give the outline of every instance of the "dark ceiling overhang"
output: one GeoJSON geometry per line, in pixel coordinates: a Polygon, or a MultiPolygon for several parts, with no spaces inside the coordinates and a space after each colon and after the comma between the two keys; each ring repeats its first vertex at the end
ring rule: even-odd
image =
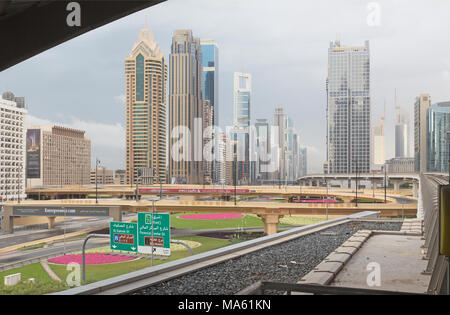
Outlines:
{"type": "Polygon", "coordinates": [[[89,31],[143,9],[167,0],[76,0],[72,1],[62,0],[0,0],[0,39],[1,43],[0,54],[0,72],[46,50],[89,31]],[[66,17],[72,12],[66,8],[70,2],[77,2],[80,6],[81,26],[68,26],[66,17]]]}

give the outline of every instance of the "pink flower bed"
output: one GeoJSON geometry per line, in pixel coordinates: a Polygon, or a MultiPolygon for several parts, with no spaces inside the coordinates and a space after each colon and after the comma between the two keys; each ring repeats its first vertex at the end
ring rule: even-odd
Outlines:
{"type": "Polygon", "coordinates": [[[243,215],[239,213],[216,213],[212,214],[203,214],[189,215],[181,216],[178,218],[185,219],[189,219],[208,220],[213,220],[232,219],[239,218],[243,217],[243,215]]]}
{"type": "MultiPolygon", "coordinates": [[[[87,265],[103,264],[120,262],[129,261],[135,259],[135,257],[116,255],[108,255],[104,253],[86,253],[85,256],[85,261],[87,265]]],[[[48,260],[49,262],[57,264],[68,264],[72,262],[79,263],[77,264],[82,264],[82,254],[76,255],[64,255],[53,258],[48,260]]]]}

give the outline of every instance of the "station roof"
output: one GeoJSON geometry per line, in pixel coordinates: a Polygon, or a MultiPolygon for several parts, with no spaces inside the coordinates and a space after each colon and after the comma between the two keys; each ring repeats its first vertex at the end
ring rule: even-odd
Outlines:
{"type": "Polygon", "coordinates": [[[0,57],[0,72],[46,50],[94,29],[133,13],[159,3],[166,0],[80,0],[74,1],[80,5],[80,26],[70,26],[67,22],[68,15],[74,10],[67,7],[73,1],[62,0],[0,0],[0,38],[1,42],[0,57]]]}

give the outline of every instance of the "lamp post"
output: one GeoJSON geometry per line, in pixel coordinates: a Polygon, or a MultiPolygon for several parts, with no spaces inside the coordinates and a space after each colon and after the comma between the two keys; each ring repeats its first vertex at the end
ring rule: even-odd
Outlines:
{"type": "Polygon", "coordinates": [[[152,221],[151,219],[152,225],[152,231],[151,248],[151,266],[153,266],[153,258],[154,246],[153,248],[154,240],[154,226],[153,224],[154,220],[155,202],[161,200],[157,197],[154,197],[150,199],[152,202],[152,221]]]}
{"type": "Polygon", "coordinates": [[[97,171],[98,167],[100,164],[100,159],[99,161],[96,157],[96,161],[95,176],[96,192],[96,203],[98,203],[98,191],[97,176],[97,171]]]}
{"type": "Polygon", "coordinates": [[[356,193],[356,207],[358,207],[358,161],[356,158],[356,164],[354,160],[354,162],[356,166],[356,175],[355,179],[356,193]]]}
{"type": "Polygon", "coordinates": [[[237,188],[236,190],[237,182],[237,154],[235,151],[234,162],[235,167],[234,186],[234,205],[236,205],[237,201],[237,188]]]}
{"type": "Polygon", "coordinates": [[[384,169],[384,203],[386,203],[386,193],[387,179],[386,170],[387,168],[386,163],[383,167],[384,169]]]}

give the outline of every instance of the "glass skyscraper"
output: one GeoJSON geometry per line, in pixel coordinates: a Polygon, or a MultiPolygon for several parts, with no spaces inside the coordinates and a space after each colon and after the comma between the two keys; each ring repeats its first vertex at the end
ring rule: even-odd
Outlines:
{"type": "Polygon", "coordinates": [[[236,183],[245,184],[249,184],[250,180],[251,180],[249,154],[249,135],[251,103],[251,75],[249,74],[236,72],[234,75],[234,126],[232,134],[232,138],[234,142],[235,154],[237,154],[237,167],[233,173],[237,179],[236,183]]]}
{"type": "MultiPolygon", "coordinates": [[[[211,39],[200,39],[200,46],[202,58],[203,79],[202,84],[202,97],[204,101],[208,101],[212,112],[212,126],[219,126],[219,115],[218,80],[218,45],[211,39]]],[[[214,157],[207,172],[210,173],[204,176],[210,176],[212,182],[217,183],[220,181],[220,175],[219,164],[215,162],[219,159],[215,151],[213,153],[214,157]]],[[[216,149],[219,145],[219,138],[214,133],[209,141],[214,141],[214,146],[216,149]]],[[[205,128],[204,124],[203,128],[205,128]]]]}
{"type": "Polygon", "coordinates": [[[427,171],[432,172],[440,172],[447,173],[449,170],[448,159],[449,161],[449,144],[447,143],[446,134],[450,129],[450,102],[442,102],[434,104],[427,109],[427,117],[426,115],[427,123],[427,171]]]}
{"type": "Polygon", "coordinates": [[[176,30],[173,35],[172,39],[171,52],[169,58],[169,148],[169,177],[171,183],[202,184],[204,180],[202,155],[203,145],[202,138],[198,139],[195,132],[196,128],[200,130],[198,123],[203,121],[202,81],[202,61],[200,45],[200,40],[194,37],[191,30],[176,30]],[[190,137],[179,132],[182,129],[190,131],[190,137]]]}
{"type": "Polygon", "coordinates": [[[218,69],[219,65],[218,54],[218,47],[216,42],[210,39],[200,39],[200,45],[202,56],[203,77],[202,88],[202,92],[203,100],[209,100],[211,105],[213,109],[213,124],[218,126],[219,122],[219,118],[218,79],[218,69]]]}
{"type": "Polygon", "coordinates": [[[339,173],[370,172],[370,105],[371,101],[370,94],[370,59],[369,44],[367,40],[364,46],[341,46],[339,41],[330,42],[328,57],[327,100],[327,154],[329,173],[339,173]]]}

